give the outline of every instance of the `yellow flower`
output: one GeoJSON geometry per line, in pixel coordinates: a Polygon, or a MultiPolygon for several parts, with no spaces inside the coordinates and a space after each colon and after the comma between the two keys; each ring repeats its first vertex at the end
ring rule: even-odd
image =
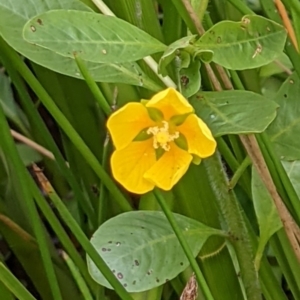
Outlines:
{"type": "Polygon", "coordinates": [[[108,120],[107,125],[116,149],[112,155],[111,160],[111,167],[114,178],[128,190],[132,192],[140,194],[148,192],[157,186],[165,190],[170,190],[186,172],[191,162],[200,162],[201,159],[210,156],[215,152],[216,142],[206,124],[194,114],[194,109],[182,95],[172,88],[169,88],[153,96],[151,100],[140,103],[129,103],[111,115],[108,120]]]}

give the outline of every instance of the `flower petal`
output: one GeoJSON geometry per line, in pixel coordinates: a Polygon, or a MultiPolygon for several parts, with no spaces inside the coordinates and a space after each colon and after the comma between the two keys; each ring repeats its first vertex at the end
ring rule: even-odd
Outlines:
{"type": "Polygon", "coordinates": [[[143,104],[139,103],[128,103],[120,109],[113,113],[108,119],[107,126],[109,130],[114,144],[117,149],[121,149],[125,147],[144,129],[155,125],[155,123],[149,116],[147,110],[143,104]]]}
{"type": "Polygon", "coordinates": [[[111,166],[113,175],[116,180],[125,187],[128,191],[139,194],[146,193],[154,188],[154,184],[143,178],[143,176],[148,169],[155,164],[156,158],[155,151],[153,147],[153,139],[143,141],[139,142],[133,142],[123,149],[117,150],[112,154],[111,161],[111,166]]]}
{"type": "Polygon", "coordinates": [[[164,114],[164,118],[168,121],[171,117],[176,115],[180,115],[193,112],[194,110],[193,108],[185,98],[178,92],[173,88],[169,88],[159,93],[158,93],[151,98],[146,104],[146,107],[153,107],[158,109],[164,114]]]}
{"type": "Polygon", "coordinates": [[[152,182],[157,186],[165,190],[170,190],[179,180],[183,176],[187,170],[192,160],[192,155],[185,151],[181,149],[173,142],[170,145],[170,150],[165,152],[161,158],[145,173],[144,178],[152,182]]]}
{"type": "Polygon", "coordinates": [[[203,121],[194,114],[190,114],[187,118],[182,125],[175,127],[179,132],[184,135],[187,141],[188,147],[188,152],[195,155],[199,156],[200,158],[204,158],[210,156],[215,152],[216,146],[216,142],[212,135],[211,131],[203,121]]]}

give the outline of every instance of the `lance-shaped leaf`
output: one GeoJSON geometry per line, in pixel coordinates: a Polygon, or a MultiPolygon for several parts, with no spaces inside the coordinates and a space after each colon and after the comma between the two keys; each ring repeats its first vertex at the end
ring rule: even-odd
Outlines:
{"type": "MultiPolygon", "coordinates": [[[[72,77],[81,78],[80,72],[74,60],[68,57],[64,57],[44,48],[38,47],[23,40],[23,28],[28,20],[37,15],[50,10],[61,9],[68,9],[84,11],[92,11],[79,0],[50,0],[52,1],[37,0],[33,1],[29,0],[9,0],[0,0],[0,33],[4,39],[10,46],[23,55],[38,64],[55,71],[72,77]]],[[[136,63],[116,64],[102,64],[85,62],[92,76],[96,81],[107,82],[120,82],[130,84],[143,86],[152,90],[157,91],[161,88],[149,79],[142,71],[136,63]]]]}
{"type": "MultiPolygon", "coordinates": [[[[135,211],[121,214],[107,221],[94,233],[91,242],[115,275],[127,290],[129,292],[138,292],[147,290],[163,284],[172,279],[185,269],[189,264],[177,238],[166,218],[162,212],[152,211],[135,211]]],[[[223,235],[222,231],[206,226],[194,220],[178,214],[174,214],[176,221],[180,227],[195,257],[207,239],[212,235],[223,235]]],[[[90,259],[88,257],[88,265],[91,276],[100,284],[110,288],[109,284],[105,278],[90,259]]]]}
{"type": "Polygon", "coordinates": [[[256,215],[258,221],[260,234],[259,235],[259,241],[255,259],[255,264],[257,271],[259,268],[260,262],[266,245],[272,235],[282,227],[282,224],[280,219],[275,205],[272,198],[269,193],[259,176],[256,170],[252,167],[252,187],[253,201],[255,209],[256,215]]]}
{"type": "Polygon", "coordinates": [[[195,109],[197,115],[204,120],[212,131],[214,136],[219,136],[227,134],[243,134],[263,132],[274,119],[275,118],[278,105],[274,102],[258,94],[252,92],[235,90],[237,91],[209,92],[202,92],[197,94],[190,99],[190,103],[195,109]]]}
{"type": "Polygon", "coordinates": [[[13,97],[13,94],[8,77],[2,73],[0,73],[0,105],[1,105],[5,115],[9,119],[19,127],[23,132],[24,133],[28,134],[28,129],[27,131],[28,123],[26,117],[19,106],[18,105],[15,101],[13,97]]]}
{"type": "Polygon", "coordinates": [[[244,16],[241,22],[225,21],[219,22],[206,32],[195,44],[200,49],[212,50],[214,53],[212,60],[217,63],[229,69],[240,70],[259,67],[268,64],[281,54],[284,48],[286,37],[286,31],[282,26],[268,19],[254,15],[247,15],[249,16],[244,16]]]}
{"type": "Polygon", "coordinates": [[[107,16],[91,12],[64,10],[53,10],[37,16],[28,21],[24,27],[23,36],[29,42],[50,50],[65,57],[73,58],[74,54],[79,56],[86,61],[101,63],[122,63],[136,61],[157,52],[164,51],[166,46],[145,32],[125,21],[115,17],[107,16]]]}

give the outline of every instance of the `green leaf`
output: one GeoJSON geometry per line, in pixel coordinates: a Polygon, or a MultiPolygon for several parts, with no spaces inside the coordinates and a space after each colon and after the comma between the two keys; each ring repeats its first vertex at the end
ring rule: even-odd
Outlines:
{"type": "Polygon", "coordinates": [[[12,299],[16,299],[11,293],[10,294],[10,290],[17,298],[18,299],[27,300],[35,300],[36,298],[32,296],[32,295],[25,287],[22,283],[20,279],[19,281],[10,270],[0,261],[0,288],[2,300],[3,299],[7,300],[12,299]]]}
{"type": "Polygon", "coordinates": [[[266,245],[271,236],[281,228],[282,224],[275,205],[272,198],[269,193],[259,176],[256,170],[252,167],[252,187],[253,201],[259,226],[260,233],[257,252],[256,251],[255,264],[257,270],[259,269],[260,261],[264,251],[266,245]]]}
{"type": "Polygon", "coordinates": [[[267,132],[270,136],[273,143],[274,143],[275,149],[280,158],[286,160],[295,160],[300,159],[300,141],[299,137],[300,127],[300,107],[299,103],[300,83],[298,76],[295,74],[288,78],[281,87],[275,96],[274,101],[279,104],[280,107],[278,111],[278,114],[274,122],[269,127],[267,132]]]}
{"type": "Polygon", "coordinates": [[[290,180],[299,198],[300,198],[300,161],[298,160],[294,161],[281,161],[282,164],[285,169],[290,180]]]}
{"type": "MultiPolygon", "coordinates": [[[[49,1],[39,0],[32,1],[28,0],[18,1],[20,0],[0,0],[0,33],[7,43],[23,55],[38,64],[57,72],[76,78],[82,78],[74,60],[57,54],[49,50],[30,44],[23,39],[23,28],[28,20],[37,15],[50,10],[61,9],[67,9],[85,11],[91,11],[91,9],[78,0],[60,1],[62,0],[53,0],[49,1]]],[[[147,77],[136,63],[118,64],[100,64],[88,62],[86,64],[94,80],[104,82],[119,82],[141,86],[156,91],[161,89],[147,77]]]]}
{"type": "Polygon", "coordinates": [[[181,91],[183,95],[187,98],[191,97],[193,95],[199,91],[201,84],[200,63],[199,61],[194,61],[196,62],[191,63],[189,67],[185,68],[183,68],[179,71],[180,77],[181,91]]]}
{"type": "Polygon", "coordinates": [[[286,38],[286,31],[282,26],[268,19],[254,15],[243,16],[241,22],[225,21],[219,22],[207,31],[194,45],[199,47],[199,49],[211,50],[214,52],[213,61],[229,69],[240,70],[259,67],[267,64],[273,61],[283,50],[286,38]]]}
{"type": "Polygon", "coordinates": [[[210,63],[212,61],[214,53],[212,52],[214,51],[208,50],[204,50],[200,49],[200,51],[198,48],[197,52],[196,50],[193,56],[194,59],[198,58],[205,63],[210,63]]]}
{"type": "Polygon", "coordinates": [[[190,47],[191,43],[195,40],[196,35],[192,35],[190,36],[184,37],[176,41],[169,45],[163,54],[159,62],[158,71],[158,72],[164,76],[168,74],[166,68],[176,56],[180,56],[180,50],[190,47]]]}
{"type": "MultiPolygon", "coordinates": [[[[191,164],[185,175],[182,178],[174,187],[171,192],[174,194],[174,210],[214,228],[220,228],[220,218],[216,196],[213,191],[216,187],[212,185],[208,175],[206,163],[205,161],[198,166],[191,164]]],[[[200,257],[199,264],[208,285],[211,289],[213,295],[213,299],[218,300],[233,300],[231,291],[235,290],[235,299],[243,299],[241,288],[233,265],[233,261],[225,244],[224,238],[217,236],[213,236],[204,244],[198,257],[200,257]],[[224,270],[226,270],[226,276],[224,276],[224,270]]]]}
{"type": "Polygon", "coordinates": [[[185,51],[182,51],[180,54],[180,56],[178,60],[175,60],[175,64],[174,62],[175,68],[176,68],[180,70],[182,68],[186,68],[190,65],[191,61],[191,57],[189,53],[185,51]]]}
{"type": "Polygon", "coordinates": [[[22,160],[25,166],[30,166],[32,163],[41,161],[42,160],[42,156],[36,151],[30,147],[24,144],[17,144],[17,149],[22,160]]]}
{"type": "Polygon", "coordinates": [[[62,56],[72,58],[76,55],[80,56],[83,60],[99,63],[118,63],[133,62],[155,53],[160,52],[165,50],[166,46],[145,32],[125,21],[118,18],[90,12],[66,10],[53,10],[37,16],[33,18],[25,24],[23,34],[24,38],[29,42],[50,50],[62,56]]]}
{"type": "Polygon", "coordinates": [[[237,91],[209,92],[202,92],[197,94],[190,99],[190,103],[194,108],[197,114],[208,126],[211,129],[214,136],[219,136],[227,134],[243,134],[263,132],[274,119],[276,115],[276,110],[278,106],[273,102],[258,94],[247,91],[237,91]]]}
{"type": "MultiPolygon", "coordinates": [[[[106,262],[115,275],[126,288],[128,292],[138,292],[147,290],[163,284],[167,281],[172,279],[185,269],[186,269],[189,263],[172,229],[163,213],[155,211],[135,211],[122,214],[110,219],[99,228],[92,237],[91,242],[106,262]]],[[[196,256],[209,236],[222,233],[221,231],[206,226],[194,220],[178,214],[173,214],[195,256],[196,256]]],[[[101,273],[89,258],[87,258],[90,275],[100,284],[110,288],[109,284],[101,273]]]]}
{"type": "Polygon", "coordinates": [[[26,126],[28,125],[27,120],[25,116],[18,105],[16,104],[14,100],[13,95],[10,84],[10,81],[7,76],[0,72],[0,105],[2,105],[3,110],[5,114],[5,116],[18,126],[19,128],[23,129],[23,131],[27,132],[26,126]]]}
{"type": "Polygon", "coordinates": [[[259,72],[259,76],[262,77],[269,77],[275,74],[279,74],[285,72],[287,71],[285,70],[289,70],[293,69],[293,66],[289,58],[285,53],[281,53],[279,57],[274,61],[260,68],[259,72]]]}
{"type": "Polygon", "coordinates": [[[3,299],[8,300],[15,300],[15,298],[6,285],[5,286],[3,282],[0,282],[0,293],[3,298],[3,299]]]}

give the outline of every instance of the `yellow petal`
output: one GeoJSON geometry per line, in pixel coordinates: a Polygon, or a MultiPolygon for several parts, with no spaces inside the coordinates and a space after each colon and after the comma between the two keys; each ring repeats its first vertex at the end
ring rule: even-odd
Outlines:
{"type": "Polygon", "coordinates": [[[155,125],[155,123],[149,116],[147,110],[143,104],[139,103],[131,103],[133,102],[127,104],[120,109],[113,113],[109,118],[107,122],[107,126],[109,130],[114,144],[117,150],[125,147],[144,129],[155,125]]]}
{"type": "Polygon", "coordinates": [[[139,142],[133,142],[123,149],[117,150],[112,154],[111,161],[111,166],[113,175],[116,180],[125,187],[128,191],[139,194],[146,193],[154,188],[154,184],[143,178],[143,176],[148,169],[156,162],[156,158],[155,151],[153,147],[153,138],[148,140],[139,142]]]}
{"type": "Polygon", "coordinates": [[[163,113],[165,121],[166,120],[168,120],[173,116],[189,113],[193,112],[194,110],[193,108],[185,98],[178,92],[173,88],[169,88],[159,93],[158,93],[151,98],[146,104],[146,107],[153,107],[158,109],[163,113]]]}
{"type": "Polygon", "coordinates": [[[181,149],[173,142],[169,144],[171,145],[170,150],[165,152],[157,162],[145,173],[144,178],[152,182],[157,186],[165,190],[170,190],[186,172],[192,160],[192,155],[185,151],[181,149]]]}
{"type": "Polygon", "coordinates": [[[212,135],[210,130],[204,122],[194,114],[190,114],[187,118],[182,125],[175,127],[179,132],[184,135],[187,141],[188,147],[188,152],[197,156],[203,158],[210,156],[215,152],[216,146],[216,142],[212,135]]]}

